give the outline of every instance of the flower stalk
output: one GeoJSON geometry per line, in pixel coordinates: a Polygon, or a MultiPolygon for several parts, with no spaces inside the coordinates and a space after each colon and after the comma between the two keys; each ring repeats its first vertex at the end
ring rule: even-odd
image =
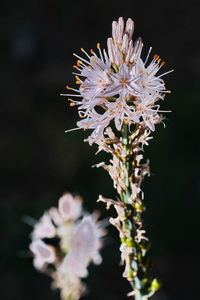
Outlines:
{"type": "MultiPolygon", "coordinates": [[[[143,195],[141,188],[142,181],[146,175],[149,175],[149,168],[148,163],[142,163],[141,161],[143,158],[142,154],[143,149],[140,145],[142,140],[146,134],[145,128],[141,126],[136,126],[134,131],[130,133],[129,126],[124,122],[121,133],[121,137],[118,141],[118,145],[113,146],[119,150],[112,153],[113,157],[112,161],[118,159],[118,165],[122,165],[120,168],[116,167],[115,171],[118,172],[118,177],[123,179],[124,183],[116,184],[115,186],[118,192],[119,197],[118,201],[112,201],[101,196],[98,200],[106,202],[108,208],[113,204],[118,215],[116,218],[111,218],[110,221],[118,230],[120,236],[121,244],[120,248],[121,252],[122,260],[125,264],[125,270],[123,275],[129,282],[133,290],[128,295],[133,297],[136,300],[145,300],[150,298],[159,287],[157,279],[152,279],[149,274],[151,265],[147,254],[150,246],[148,238],[145,235],[145,231],[142,216],[145,209],[142,199],[143,195]]],[[[103,165],[102,166],[109,171],[110,170],[103,165]]]]}
{"type": "Polygon", "coordinates": [[[102,167],[109,173],[118,195],[118,200],[107,199],[100,195],[98,201],[105,202],[108,209],[113,205],[117,214],[117,218],[110,218],[110,222],[118,229],[121,242],[120,250],[122,263],[126,266],[123,275],[130,283],[132,290],[128,295],[136,300],[148,300],[160,287],[158,280],[150,276],[150,270],[151,264],[148,257],[148,251],[150,244],[145,232],[142,216],[145,209],[143,201],[144,195],[140,188],[145,176],[150,174],[148,161],[144,163],[143,156],[144,146],[148,144],[151,132],[155,131],[156,125],[163,122],[163,117],[161,113],[170,111],[161,111],[159,101],[164,99],[166,94],[172,92],[166,89],[163,76],[174,70],[170,70],[161,74],[157,74],[165,64],[156,53],[149,64],[149,58],[152,50],[151,46],[144,61],[141,56],[143,45],[142,39],[138,38],[133,42],[132,37],[134,29],[134,22],[130,18],[125,22],[121,16],[117,21],[112,22],[112,37],[107,39],[107,51],[101,48],[97,42],[97,55],[92,48],[89,55],[82,47],[84,58],[74,54],[79,59],[74,67],[76,82],[80,87],[76,89],[66,86],[70,93],[61,95],[68,97],[71,106],[78,106],[78,114],[81,119],[77,123],[77,127],[66,131],[81,129],[86,130],[90,129],[91,133],[86,140],[91,145],[98,144],[98,152],[103,151],[111,154],[110,163],[101,162],[96,167],[102,167]]]}
{"type": "MultiPolygon", "coordinates": [[[[136,141],[137,136],[133,139],[129,136],[128,125],[124,123],[122,131],[122,140],[124,145],[125,153],[124,161],[125,169],[125,180],[126,190],[122,192],[120,196],[121,200],[126,206],[125,212],[126,212],[124,220],[122,222],[125,229],[125,234],[123,239],[121,239],[122,246],[123,248],[123,243],[130,248],[130,253],[126,263],[129,264],[128,267],[129,270],[127,278],[129,280],[132,287],[134,291],[135,300],[145,300],[149,293],[150,283],[148,279],[149,263],[147,257],[147,252],[149,247],[149,243],[146,237],[142,234],[145,233],[142,217],[142,214],[145,208],[138,196],[132,202],[130,201],[132,194],[131,188],[131,184],[138,184],[139,189],[142,179],[141,177],[138,183],[137,180],[134,176],[135,167],[143,167],[139,166],[137,161],[138,151],[136,146],[133,150],[132,145],[136,141]],[[140,237],[137,235],[140,234],[140,237]]],[[[142,128],[134,130],[140,134],[141,129],[142,128]]]]}

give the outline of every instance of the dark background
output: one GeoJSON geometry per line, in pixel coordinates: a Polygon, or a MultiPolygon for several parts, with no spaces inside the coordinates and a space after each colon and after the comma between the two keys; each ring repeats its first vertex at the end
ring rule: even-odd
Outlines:
{"type": "MultiPolygon", "coordinates": [[[[58,0],[38,1],[13,1],[5,0],[0,2],[0,44],[1,130],[2,131],[0,152],[1,158],[0,221],[1,253],[1,300],[59,299],[58,293],[50,291],[50,279],[36,272],[32,265],[32,261],[27,252],[31,228],[22,221],[24,214],[39,218],[44,210],[55,204],[64,191],[79,193],[85,198],[85,207],[91,211],[98,207],[104,217],[108,215],[102,204],[95,204],[99,193],[109,197],[115,197],[111,180],[103,170],[91,168],[91,165],[101,161],[102,157],[94,155],[96,148],[84,143],[83,139],[86,135],[81,131],[64,134],[65,130],[74,127],[77,119],[76,108],[69,108],[65,99],[59,96],[66,84],[75,85],[71,74],[74,61],[73,52],[80,53],[81,46],[86,49],[95,48],[97,41],[106,46],[106,38],[111,35],[111,22],[120,16],[133,18],[136,24],[135,37],[142,36],[144,43],[143,56],[148,50],[149,46],[153,46],[153,54],[158,53],[167,63],[163,70],[175,69],[174,73],[167,75],[165,79],[167,87],[174,92],[165,98],[162,108],[173,110],[167,117],[165,130],[160,124],[145,154],[150,159],[152,176],[144,182],[145,200],[147,210],[144,216],[148,235],[152,241],[151,255],[154,261],[154,273],[163,280],[163,289],[152,299],[157,300],[200,300],[199,291],[200,245],[199,241],[200,217],[199,133],[200,87],[200,50],[199,25],[200,5],[199,1],[137,1],[133,0],[115,1],[111,0],[77,1],[58,0]]],[[[83,299],[126,299],[125,294],[130,289],[125,280],[121,278],[122,268],[118,268],[119,256],[117,234],[114,228],[110,228],[110,237],[107,241],[104,251],[104,264],[99,267],[90,267],[90,277],[87,281],[90,287],[90,294],[83,299]]]]}

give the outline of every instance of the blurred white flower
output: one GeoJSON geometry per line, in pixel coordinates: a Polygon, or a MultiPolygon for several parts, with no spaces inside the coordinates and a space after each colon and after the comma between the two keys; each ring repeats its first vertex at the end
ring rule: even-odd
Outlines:
{"type": "Polygon", "coordinates": [[[82,208],[82,199],[79,197],[73,197],[70,193],[66,193],[59,199],[59,203],[58,210],[64,222],[68,221],[72,220],[71,221],[75,220],[80,217],[82,208]]]}
{"type": "Polygon", "coordinates": [[[85,285],[81,282],[80,278],[88,276],[88,272],[87,269],[90,263],[100,264],[102,259],[99,251],[102,246],[102,242],[101,237],[105,235],[105,231],[95,214],[83,216],[81,220],[80,219],[82,212],[82,200],[79,196],[73,197],[70,193],[66,193],[58,200],[58,208],[53,207],[46,211],[37,224],[36,222],[33,232],[31,235],[32,241],[30,245],[30,249],[34,257],[33,263],[36,269],[46,273],[52,277],[54,281],[53,286],[59,288],[61,291],[61,298],[64,300],[68,299],[77,300],[85,290],[85,285]],[[47,237],[48,239],[48,244],[45,243],[47,237]],[[53,263],[53,269],[51,266],[53,263]]]}
{"type": "Polygon", "coordinates": [[[44,268],[47,264],[51,264],[55,263],[56,259],[55,251],[53,247],[48,245],[41,240],[39,239],[35,240],[33,240],[29,247],[33,254],[34,254],[34,258],[33,263],[36,269],[40,270],[44,269],[44,268]]]}
{"type": "Polygon", "coordinates": [[[79,224],[75,228],[71,240],[71,246],[68,253],[60,266],[60,271],[63,273],[67,271],[75,276],[82,277],[86,277],[88,274],[87,267],[92,260],[96,264],[100,264],[102,260],[99,251],[101,244],[100,238],[105,234],[105,232],[96,221],[93,216],[85,216],[79,224]]]}
{"type": "Polygon", "coordinates": [[[63,220],[57,208],[55,207],[53,207],[49,209],[49,215],[51,218],[53,222],[56,226],[60,226],[63,225],[63,220]]]}
{"type": "Polygon", "coordinates": [[[34,229],[32,233],[32,236],[33,240],[45,238],[51,238],[55,237],[56,233],[56,229],[52,222],[51,217],[50,217],[48,212],[45,212],[43,216],[42,216],[38,222],[38,223],[35,224],[34,229]]]}

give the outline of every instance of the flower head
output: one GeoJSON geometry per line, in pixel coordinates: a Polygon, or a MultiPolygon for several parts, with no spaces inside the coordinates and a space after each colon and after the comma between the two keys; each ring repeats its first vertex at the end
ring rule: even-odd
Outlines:
{"type": "Polygon", "coordinates": [[[166,89],[162,76],[174,70],[158,75],[159,71],[165,64],[158,55],[154,55],[153,59],[149,64],[148,61],[152,49],[151,46],[144,62],[141,56],[143,45],[141,38],[138,39],[133,43],[132,37],[134,29],[134,24],[133,20],[129,18],[126,23],[121,16],[119,20],[112,23],[112,37],[108,38],[107,43],[107,50],[101,50],[99,42],[97,45],[98,54],[92,49],[89,54],[83,49],[81,49],[86,58],[82,58],[78,55],[74,54],[78,59],[77,63],[74,67],[77,71],[75,73],[76,81],[80,86],[77,90],[67,86],[67,89],[75,92],[75,94],[62,94],[69,97],[70,106],[78,105],[79,116],[83,119],[77,122],[78,129],[92,129],[90,144],[97,142],[103,138],[106,128],[113,122],[117,131],[121,130],[122,125],[124,122],[128,124],[139,124],[152,131],[155,130],[155,124],[161,122],[162,118],[159,114],[161,112],[160,107],[157,103],[158,100],[163,99],[165,94],[171,92],[166,89]],[[73,100],[74,96],[81,100],[73,100]]]}

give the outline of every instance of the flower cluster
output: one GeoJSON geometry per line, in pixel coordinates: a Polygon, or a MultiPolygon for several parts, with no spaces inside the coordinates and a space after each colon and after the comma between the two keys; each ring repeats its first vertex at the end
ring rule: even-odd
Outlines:
{"type": "Polygon", "coordinates": [[[173,70],[164,73],[159,75],[157,74],[160,69],[165,63],[158,55],[154,55],[153,59],[149,64],[148,61],[152,49],[151,46],[145,60],[142,60],[141,55],[143,44],[140,37],[133,43],[132,37],[134,29],[134,22],[129,18],[125,24],[121,16],[117,23],[115,20],[112,25],[112,37],[108,38],[107,43],[107,53],[105,49],[101,50],[99,42],[97,45],[98,55],[91,49],[89,55],[82,47],[81,50],[85,55],[85,59],[75,54],[74,55],[78,58],[77,63],[74,67],[77,71],[73,73],[76,79],[76,83],[80,85],[79,89],[75,89],[68,86],[66,88],[76,93],[61,94],[68,97],[71,106],[78,105],[78,111],[81,118],[77,123],[78,128],[89,129],[93,130],[88,140],[90,144],[98,141],[103,138],[105,130],[113,120],[117,130],[120,131],[124,122],[129,125],[134,124],[140,124],[154,132],[156,123],[161,123],[162,117],[160,107],[157,100],[164,99],[165,94],[171,92],[165,88],[165,84],[162,77],[173,70]],[[76,96],[80,101],[73,100],[76,96]]]}
{"type": "Polygon", "coordinates": [[[140,266],[143,271],[146,266],[143,262],[143,257],[145,257],[147,250],[146,246],[147,246],[148,239],[145,235],[145,231],[143,227],[141,216],[144,208],[143,200],[144,194],[141,189],[141,185],[144,177],[150,175],[149,165],[148,161],[144,163],[144,158],[142,153],[144,144],[148,145],[149,136],[150,130],[142,127],[135,130],[127,139],[127,144],[124,143],[123,139],[118,139],[114,134],[111,128],[109,126],[105,131],[105,136],[102,141],[103,145],[99,144],[100,149],[112,154],[112,158],[108,164],[101,162],[95,166],[104,168],[109,174],[112,179],[114,187],[117,191],[120,198],[118,201],[106,198],[100,195],[98,201],[105,202],[108,210],[113,205],[117,214],[116,218],[110,218],[110,223],[118,229],[121,242],[120,250],[121,252],[121,260],[125,267],[123,275],[125,277],[130,281],[137,278],[140,271],[140,266]],[[134,265],[137,260],[137,256],[141,254],[140,265],[136,266],[134,265]],[[127,165],[126,161],[132,162],[127,165]],[[134,222],[134,226],[130,225],[134,222]]]}
{"type": "Polygon", "coordinates": [[[30,249],[34,257],[33,263],[36,269],[51,276],[53,280],[53,286],[60,289],[61,293],[61,298],[64,300],[68,299],[73,300],[79,299],[81,295],[85,290],[85,286],[80,279],[88,275],[87,267],[92,260],[96,264],[100,264],[102,260],[99,251],[102,245],[101,237],[105,235],[105,230],[103,230],[101,222],[97,221],[98,216],[94,214],[90,215],[83,212],[82,205],[82,201],[80,197],[74,197],[68,193],[62,196],[59,200],[58,208],[53,207],[46,211],[37,223],[35,224],[34,229],[31,235],[32,241],[30,245],[30,249]]]}

